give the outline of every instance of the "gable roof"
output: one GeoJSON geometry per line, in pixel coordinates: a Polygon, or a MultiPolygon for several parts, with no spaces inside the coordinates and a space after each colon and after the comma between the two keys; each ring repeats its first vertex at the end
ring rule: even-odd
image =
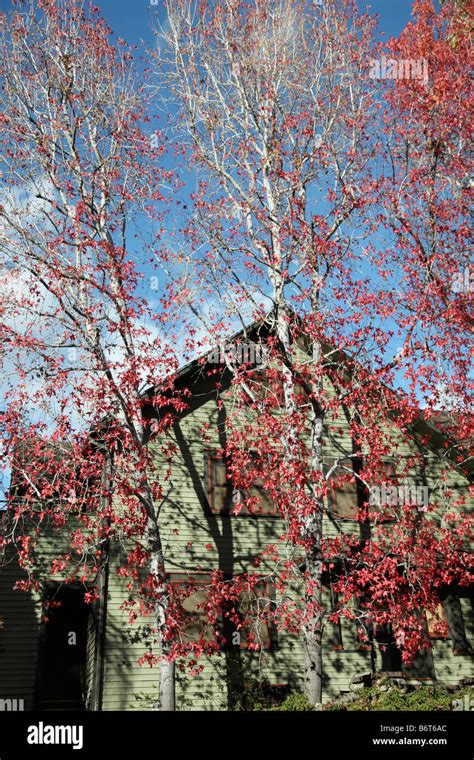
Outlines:
{"type": "MultiPolygon", "coordinates": [[[[419,416],[405,427],[407,433],[413,437],[423,440],[423,445],[437,453],[441,452],[450,459],[452,465],[457,469],[462,470],[464,475],[468,473],[474,473],[474,460],[470,453],[463,450],[463,446],[446,431],[447,423],[446,415],[440,415],[426,419],[420,409],[419,416]]],[[[212,358],[215,354],[216,348],[211,348],[203,354],[182,366],[174,376],[174,380],[179,384],[191,389],[197,378],[206,378],[206,367],[210,366],[212,358]]],[[[223,342],[226,346],[240,342],[244,339],[251,340],[265,341],[272,332],[274,325],[272,318],[273,312],[269,312],[264,318],[254,321],[233,334],[223,342]]],[[[349,368],[351,364],[356,366],[360,363],[345,350],[341,349],[336,349],[327,342],[322,342],[323,350],[323,355],[330,352],[347,373],[349,378],[349,368]]],[[[395,393],[399,396],[405,392],[401,389],[393,390],[380,381],[381,390],[393,397],[395,393]]],[[[151,399],[158,389],[154,386],[146,390],[142,395],[151,399]]],[[[290,310],[293,317],[301,323],[301,319],[294,311],[290,310]]],[[[224,365],[222,373],[230,375],[230,370],[224,365]]],[[[215,368],[215,359],[211,363],[215,368]]],[[[392,419],[398,415],[394,412],[392,419]]]]}

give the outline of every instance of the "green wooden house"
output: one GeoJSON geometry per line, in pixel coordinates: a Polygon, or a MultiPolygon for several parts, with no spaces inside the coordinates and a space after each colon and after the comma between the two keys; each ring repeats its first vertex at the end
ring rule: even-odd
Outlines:
{"type": "MultiPolygon", "coordinates": [[[[156,699],[157,669],[136,664],[145,647],[139,625],[130,627],[127,612],[120,608],[127,595],[125,585],[116,572],[120,550],[116,547],[100,579],[100,598],[94,605],[84,605],[81,589],[61,584],[61,576],[45,577],[41,594],[28,594],[11,590],[19,574],[14,562],[7,563],[0,572],[0,709],[15,709],[15,700],[24,700],[24,708],[111,710],[148,709],[156,699]],[[41,619],[41,597],[60,599],[63,603],[46,625],[41,619]]],[[[199,602],[199,584],[208,581],[208,572],[218,567],[228,576],[252,569],[252,561],[261,546],[274,542],[281,531],[280,516],[270,500],[263,500],[259,514],[233,514],[228,502],[225,469],[218,453],[225,443],[226,405],[232,403],[231,375],[226,371],[210,378],[200,359],[183,368],[177,382],[191,391],[190,407],[177,418],[172,434],[179,453],[173,464],[170,492],[163,507],[161,520],[168,572],[175,583],[192,574],[198,584],[196,592],[187,602],[191,610],[199,602]],[[210,423],[210,439],[204,445],[200,431],[204,423],[210,423]]],[[[438,638],[432,620],[425,621],[433,644],[410,668],[403,665],[397,648],[381,634],[368,645],[359,640],[357,628],[350,620],[327,628],[324,657],[324,702],[349,692],[355,683],[375,670],[396,673],[411,683],[437,681],[453,685],[473,677],[473,595],[464,590],[448,589],[438,614],[449,622],[450,637],[438,638]]],[[[233,705],[243,679],[260,674],[273,694],[302,690],[303,654],[300,639],[274,630],[270,624],[262,632],[263,651],[250,652],[243,639],[231,658],[226,653],[203,662],[203,671],[195,676],[178,672],[176,690],[178,709],[226,710],[233,705]]],[[[444,453],[443,434],[420,419],[409,436],[403,438],[394,430],[394,447],[407,457],[422,437],[430,439],[424,446],[423,480],[414,472],[411,486],[428,486],[432,492],[446,487],[467,492],[469,480],[444,453]]],[[[353,492],[332,492],[327,505],[326,532],[355,529],[353,492]]],[[[346,418],[337,419],[339,455],[342,446],[352,451],[346,418]]],[[[60,537],[43,538],[43,554],[57,554],[60,537]]],[[[330,462],[335,455],[326,439],[325,458],[330,462]]],[[[251,331],[245,336],[255,341],[256,337],[251,331]]],[[[332,603],[327,589],[327,604],[332,603]]]]}

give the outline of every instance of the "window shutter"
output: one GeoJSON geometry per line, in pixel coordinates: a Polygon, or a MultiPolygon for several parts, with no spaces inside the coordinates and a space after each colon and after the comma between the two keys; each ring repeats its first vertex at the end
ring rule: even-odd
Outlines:
{"type": "Polygon", "coordinates": [[[450,637],[446,630],[447,622],[446,616],[443,604],[440,603],[433,611],[426,610],[426,620],[429,639],[445,639],[450,637]]]}
{"type": "Polygon", "coordinates": [[[461,604],[460,597],[455,594],[449,594],[444,601],[444,608],[449,628],[450,634],[453,644],[453,652],[455,655],[470,654],[470,647],[466,635],[466,631],[461,604]]]}
{"type": "MultiPolygon", "coordinates": [[[[392,461],[382,461],[380,464],[380,474],[377,485],[379,487],[383,484],[388,487],[393,486],[397,487],[397,471],[396,464],[392,461]]],[[[379,521],[388,522],[393,521],[397,519],[397,505],[384,504],[375,499],[373,503],[369,503],[369,511],[380,515],[379,521]]]]}
{"type": "Polygon", "coordinates": [[[209,453],[207,462],[208,468],[208,488],[209,504],[213,513],[217,514],[228,513],[232,503],[232,486],[230,481],[227,477],[227,468],[226,463],[222,456],[216,453],[209,453]]]}
{"type": "Polygon", "coordinates": [[[354,474],[348,471],[353,466],[350,460],[345,468],[338,467],[334,472],[331,478],[331,507],[334,516],[341,519],[357,519],[359,514],[357,482],[354,474]]]}

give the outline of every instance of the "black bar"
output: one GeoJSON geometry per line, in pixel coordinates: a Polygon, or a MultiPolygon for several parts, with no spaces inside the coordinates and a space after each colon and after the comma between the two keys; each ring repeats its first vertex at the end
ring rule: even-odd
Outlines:
{"type": "Polygon", "coordinates": [[[468,711],[450,712],[285,712],[281,711],[244,713],[190,712],[163,713],[155,712],[32,712],[0,712],[0,760],[14,760],[25,757],[92,758],[105,756],[105,760],[132,759],[144,756],[145,751],[158,758],[188,751],[212,758],[221,753],[255,754],[260,748],[264,753],[275,752],[279,758],[288,750],[290,760],[308,744],[311,758],[321,758],[329,753],[336,756],[392,757],[438,758],[445,757],[473,760],[473,713],[468,711]]]}

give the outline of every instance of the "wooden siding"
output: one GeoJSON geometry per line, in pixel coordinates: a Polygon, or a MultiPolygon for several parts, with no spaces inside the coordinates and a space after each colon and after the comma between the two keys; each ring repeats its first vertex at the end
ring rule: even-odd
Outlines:
{"type": "MultiPolygon", "coordinates": [[[[168,572],[192,571],[199,567],[203,572],[219,568],[228,575],[251,569],[254,556],[266,543],[273,543],[281,530],[281,520],[270,516],[222,516],[211,513],[207,505],[206,450],[199,432],[205,423],[216,432],[208,446],[217,449],[224,445],[225,411],[218,408],[216,393],[202,380],[195,385],[192,407],[175,425],[172,436],[178,447],[179,454],[172,466],[169,495],[160,516],[168,572]]],[[[129,626],[128,614],[120,607],[127,597],[124,580],[117,573],[120,555],[112,551],[107,596],[103,673],[102,708],[106,710],[148,709],[157,697],[158,669],[138,666],[137,661],[145,650],[146,619],[129,626]]],[[[2,573],[0,585],[0,618],[5,622],[0,634],[0,698],[15,697],[25,699],[27,709],[32,708],[38,655],[38,638],[40,627],[39,597],[10,591],[16,575],[14,565],[10,565],[2,573]]],[[[351,677],[371,671],[371,653],[361,649],[354,624],[343,620],[341,624],[343,650],[335,650],[327,643],[324,656],[324,700],[329,700],[350,689],[351,677]]],[[[204,671],[198,676],[178,676],[176,694],[179,709],[227,709],[229,697],[226,670],[226,656],[223,652],[219,657],[204,661],[204,671]]],[[[451,641],[436,640],[430,653],[421,656],[413,668],[404,668],[408,678],[433,678],[450,683],[473,676],[472,661],[469,655],[454,655],[451,641]]],[[[262,673],[272,684],[287,684],[296,689],[302,690],[303,654],[300,640],[280,633],[277,648],[264,652],[261,659],[262,673]]],[[[87,704],[93,704],[98,670],[97,631],[91,621],[87,663],[88,681],[87,704]]],[[[425,478],[427,486],[434,491],[440,487],[445,466],[434,453],[427,453],[425,478]]],[[[339,417],[330,422],[339,445],[352,452],[347,420],[339,417]]],[[[394,432],[394,448],[408,457],[416,444],[394,432]]],[[[466,489],[467,482],[456,470],[450,469],[445,484],[454,489],[466,489]]],[[[472,646],[472,603],[463,598],[462,607],[466,629],[472,646]]],[[[46,558],[56,553],[58,537],[44,536],[41,548],[46,558]]],[[[238,656],[257,672],[258,656],[242,650],[238,656]]],[[[337,528],[335,522],[325,518],[325,534],[333,536],[337,528]]],[[[354,530],[355,522],[338,520],[338,526],[344,530],[354,530]]],[[[375,653],[377,669],[382,667],[382,653],[376,644],[375,653]]],[[[160,466],[159,446],[152,442],[150,446],[160,466]]],[[[330,459],[335,450],[325,442],[325,456],[330,459]]]]}

